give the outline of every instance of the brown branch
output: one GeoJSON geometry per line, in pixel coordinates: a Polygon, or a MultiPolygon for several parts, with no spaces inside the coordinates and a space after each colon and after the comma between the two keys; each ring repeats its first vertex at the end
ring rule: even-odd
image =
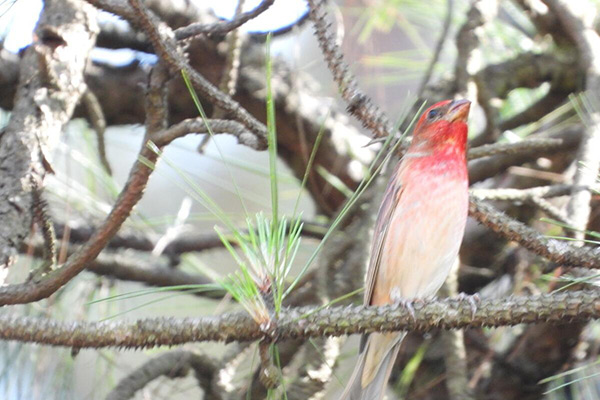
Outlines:
{"type": "Polygon", "coordinates": [[[600,190],[600,185],[595,185],[591,187],[578,187],[573,185],[563,184],[555,184],[557,185],[541,186],[524,189],[503,188],[485,189],[471,189],[470,194],[480,200],[522,201],[526,201],[532,198],[548,198],[564,196],[568,195],[575,191],[582,190],[600,190]]]}
{"type": "Polygon", "coordinates": [[[247,12],[242,13],[230,21],[224,21],[212,24],[193,23],[174,31],[176,40],[182,40],[192,38],[192,37],[204,34],[224,34],[235,30],[242,25],[266,11],[274,2],[274,0],[262,0],[262,2],[252,10],[247,12]]]}
{"type": "MultiPolygon", "coordinates": [[[[482,300],[474,313],[469,301],[462,299],[449,299],[418,302],[414,303],[414,318],[408,309],[391,305],[379,307],[365,306],[334,307],[322,309],[311,307],[282,310],[273,339],[279,340],[405,330],[423,332],[439,329],[449,329],[510,326],[525,323],[549,322],[557,324],[576,321],[587,321],[600,318],[600,298],[597,291],[571,291],[522,297],[482,300]]],[[[61,323],[53,319],[0,315],[0,339],[79,348],[101,348],[108,347],[147,348],[165,345],[170,346],[202,341],[249,341],[260,340],[266,335],[248,314],[242,313],[222,314],[224,315],[182,319],[168,318],[143,319],[132,322],[115,321],[95,322],[67,321],[61,323]]]]}
{"type": "MultiPolygon", "coordinates": [[[[572,2],[557,0],[543,0],[560,22],[564,29],[578,49],[582,66],[586,73],[586,92],[596,102],[600,89],[600,36],[596,31],[592,19],[585,15],[586,10],[580,5],[576,5],[572,2]]],[[[592,110],[587,117],[585,134],[579,148],[577,159],[577,170],[572,182],[577,186],[590,186],[596,182],[600,165],[600,114],[600,110],[592,110]]],[[[574,222],[574,227],[581,231],[573,233],[575,238],[583,239],[585,235],[584,231],[587,226],[591,210],[590,203],[592,195],[590,191],[579,191],[572,194],[567,206],[568,218],[574,222]]],[[[584,242],[578,242],[581,246],[584,242]]]]}
{"type": "Polygon", "coordinates": [[[222,397],[212,390],[212,378],[217,372],[216,366],[212,360],[202,355],[187,351],[177,350],[162,354],[148,361],[122,379],[112,391],[107,395],[107,400],[128,400],[134,397],[135,393],[143,388],[152,381],[162,376],[170,378],[179,378],[187,376],[191,370],[194,370],[199,383],[204,391],[204,399],[218,400],[222,397]]]}
{"type": "MultiPolygon", "coordinates": [[[[179,236],[169,242],[162,252],[162,254],[170,257],[175,257],[188,252],[199,252],[216,248],[222,248],[224,245],[216,232],[195,232],[191,231],[179,236]]],[[[110,240],[106,247],[112,249],[129,249],[147,252],[151,252],[155,249],[157,242],[156,237],[150,237],[143,233],[121,230],[110,240]]],[[[63,236],[66,229],[68,229],[70,235],[68,240],[72,243],[80,243],[88,241],[92,236],[97,227],[94,226],[68,225],[57,223],[55,224],[57,236],[63,236]]],[[[327,230],[327,226],[308,221],[303,221],[302,236],[318,239],[321,239],[327,230]]]]}
{"type": "Polygon", "coordinates": [[[467,91],[467,84],[473,75],[478,71],[481,66],[481,55],[478,46],[481,39],[480,28],[490,21],[497,11],[497,3],[495,0],[489,4],[480,0],[473,0],[468,12],[466,21],[459,30],[456,39],[456,45],[458,52],[455,68],[455,91],[464,95],[467,91]]]}
{"type": "Polygon", "coordinates": [[[198,292],[188,288],[190,294],[206,298],[221,299],[224,295],[224,291],[216,288],[208,288],[204,289],[199,286],[212,285],[216,285],[213,281],[201,275],[187,273],[179,269],[169,267],[156,262],[142,261],[137,257],[129,257],[121,255],[110,255],[100,254],[98,258],[89,264],[86,270],[94,273],[98,275],[105,276],[124,281],[138,282],[148,286],[159,287],[165,287],[187,285],[199,285],[198,292]]]}
{"type": "Polygon", "coordinates": [[[230,120],[213,119],[204,121],[202,118],[190,118],[182,121],[170,127],[166,130],[157,135],[155,139],[158,143],[163,142],[168,142],[191,133],[204,134],[209,134],[209,127],[213,134],[230,134],[237,138],[239,143],[257,150],[264,150],[263,138],[250,131],[242,124],[238,122],[230,120]]]}
{"type": "Polygon", "coordinates": [[[569,154],[570,151],[578,146],[581,139],[583,130],[581,126],[575,125],[550,135],[546,135],[541,133],[534,136],[537,138],[554,138],[562,140],[562,147],[556,147],[540,148],[535,151],[525,151],[520,153],[506,154],[499,154],[477,160],[470,161],[468,165],[469,169],[469,180],[471,184],[475,183],[494,176],[505,171],[509,166],[518,165],[535,160],[540,157],[558,153],[569,154]]]}
{"type": "Polygon", "coordinates": [[[559,209],[545,199],[549,198],[569,195],[580,191],[595,190],[600,189],[600,186],[591,187],[578,187],[573,185],[561,184],[547,186],[542,186],[524,189],[501,188],[495,189],[471,189],[470,194],[474,197],[480,200],[495,200],[527,203],[539,208],[551,217],[568,225],[572,226],[573,222],[559,209]]]}
{"type": "Polygon", "coordinates": [[[557,108],[567,100],[568,92],[556,90],[552,87],[551,87],[548,93],[522,111],[505,120],[499,122],[498,129],[501,131],[511,130],[523,125],[538,121],[548,114],[551,110],[555,110],[557,108]]]}
{"type": "MultiPolygon", "coordinates": [[[[219,90],[230,96],[235,94],[238,82],[240,65],[240,59],[242,47],[242,37],[238,29],[233,29],[228,35],[226,39],[227,47],[227,52],[224,65],[221,73],[221,77],[219,85],[219,90]]],[[[196,149],[200,153],[204,153],[206,147],[211,139],[211,135],[205,135],[196,149]]],[[[226,114],[224,110],[218,107],[213,110],[211,118],[216,119],[223,118],[226,114]]],[[[238,18],[242,12],[245,0],[238,0],[234,15],[234,19],[238,18]]]]}
{"type": "Polygon", "coordinates": [[[364,127],[372,131],[375,137],[386,137],[394,134],[393,127],[387,117],[372,101],[366,94],[359,89],[357,81],[350,71],[348,66],[339,47],[336,43],[336,36],[332,31],[331,24],[325,9],[327,1],[323,0],[308,0],[310,11],[309,17],[314,24],[316,37],[327,65],[340,91],[341,96],[347,104],[347,111],[358,119],[364,127]]]}
{"type": "Polygon", "coordinates": [[[454,4],[454,0],[446,0],[446,14],[444,20],[443,26],[435,46],[432,57],[429,63],[426,71],[422,79],[417,92],[418,94],[422,94],[425,87],[428,83],[431,78],[434,69],[439,59],[441,54],[451,25],[453,14],[454,4]]]}
{"type": "Polygon", "coordinates": [[[537,153],[540,151],[544,151],[561,149],[563,146],[563,140],[551,138],[534,138],[512,143],[502,143],[486,144],[472,148],[468,152],[468,160],[470,160],[501,154],[526,154],[537,153]]]}
{"type": "Polygon", "coordinates": [[[497,121],[498,110],[496,105],[491,100],[494,95],[485,83],[476,78],[476,74],[481,70],[483,63],[482,51],[479,46],[485,32],[485,28],[497,14],[499,5],[497,0],[488,1],[472,0],[471,5],[467,13],[467,19],[459,31],[456,38],[456,45],[458,52],[455,67],[455,91],[464,97],[477,98],[477,102],[484,112],[486,123],[484,130],[470,141],[476,145],[492,142],[498,136],[497,121]],[[468,85],[472,81],[475,85],[468,85]]]}
{"type": "Polygon", "coordinates": [[[205,78],[190,66],[181,48],[175,40],[173,31],[146,9],[140,0],[130,0],[129,2],[132,7],[137,18],[130,22],[141,27],[148,36],[157,54],[173,74],[179,74],[182,70],[186,73],[194,85],[213,105],[227,111],[231,116],[244,125],[255,134],[262,149],[266,149],[266,127],[238,103],[229,96],[219,90],[205,78]]]}
{"type": "MultiPolygon", "coordinates": [[[[77,251],[59,268],[48,274],[38,282],[28,282],[0,287],[0,305],[29,303],[48,297],[83,270],[89,262],[93,260],[107,244],[130,214],[133,207],[140,200],[152,170],[141,159],[153,164],[157,162],[158,155],[147,147],[144,140],[139,156],[130,173],[128,180],[120,194],[113,208],[102,224],[86,244],[77,251]]],[[[146,125],[147,130],[146,137],[151,139],[166,126],[166,91],[164,83],[166,78],[160,67],[156,67],[150,77],[150,88],[146,97],[146,107],[148,115],[146,125]]]]}
{"type": "Polygon", "coordinates": [[[277,368],[274,363],[273,357],[270,350],[271,345],[270,340],[261,340],[258,345],[258,350],[260,362],[259,380],[266,389],[276,389],[280,385],[281,377],[277,368]]]}
{"type": "Polygon", "coordinates": [[[600,253],[594,249],[588,248],[580,248],[570,245],[564,241],[547,238],[535,230],[497,210],[493,207],[472,197],[470,198],[469,214],[481,223],[507,239],[518,243],[525,248],[551,261],[570,267],[600,268],[600,253]]]}
{"type": "Polygon", "coordinates": [[[496,64],[489,65],[477,72],[476,79],[485,84],[490,92],[501,99],[506,98],[513,89],[520,88],[536,88],[544,82],[549,82],[553,83],[553,89],[565,93],[569,93],[578,89],[580,78],[577,62],[570,57],[560,58],[553,54],[524,52],[513,58],[496,64]]]}
{"type": "Polygon", "coordinates": [[[100,102],[94,93],[88,88],[81,99],[85,107],[91,125],[96,134],[97,138],[98,154],[100,162],[107,174],[112,175],[112,171],[107,157],[105,141],[106,121],[100,102]]]}
{"type": "MultiPolygon", "coordinates": [[[[461,330],[453,330],[440,333],[444,349],[444,359],[446,374],[446,385],[450,400],[475,400],[468,385],[468,373],[466,351],[464,340],[464,332],[461,330]]],[[[458,295],[458,281],[459,259],[457,257],[448,277],[440,290],[439,295],[445,297],[453,297],[458,295]]]]}
{"type": "Polygon", "coordinates": [[[75,0],[56,0],[48,4],[43,10],[35,32],[37,40],[24,51],[19,68],[19,82],[11,117],[1,137],[0,146],[0,218],[2,222],[0,229],[0,265],[9,265],[31,229],[33,199],[31,178],[41,182],[48,169],[48,164],[43,153],[49,153],[51,143],[55,143],[64,126],[71,118],[75,107],[86,88],[83,74],[98,31],[94,9],[75,0]]]}
{"type": "Polygon", "coordinates": [[[550,34],[557,45],[562,46],[566,44],[570,44],[567,36],[555,15],[548,10],[541,7],[536,7],[536,2],[531,0],[515,0],[513,1],[523,9],[525,15],[527,15],[535,27],[537,35],[542,36],[548,34],[550,34]]]}
{"type": "Polygon", "coordinates": [[[43,263],[38,269],[31,271],[28,280],[38,280],[44,275],[56,268],[57,261],[56,234],[50,216],[49,206],[43,195],[42,189],[32,176],[31,176],[33,204],[34,219],[40,230],[43,241],[42,252],[43,263]]]}

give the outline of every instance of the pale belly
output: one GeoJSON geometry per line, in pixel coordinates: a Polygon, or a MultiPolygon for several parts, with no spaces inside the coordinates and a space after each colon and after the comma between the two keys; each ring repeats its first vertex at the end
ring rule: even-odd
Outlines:
{"type": "Polygon", "coordinates": [[[468,209],[468,199],[467,184],[439,178],[435,185],[427,185],[430,190],[426,190],[420,185],[406,188],[392,216],[385,240],[381,264],[378,269],[377,284],[373,293],[372,304],[379,304],[392,302],[389,295],[393,292],[392,298],[399,296],[403,298],[426,298],[435,295],[447,277],[458,255],[460,245],[463,237],[468,209]]]}

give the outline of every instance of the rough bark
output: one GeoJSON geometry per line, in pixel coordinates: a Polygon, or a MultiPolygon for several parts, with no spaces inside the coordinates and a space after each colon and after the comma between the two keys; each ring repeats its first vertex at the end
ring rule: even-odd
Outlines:
{"type": "MultiPolygon", "coordinates": [[[[47,159],[65,124],[70,120],[75,107],[85,90],[84,71],[99,28],[96,23],[96,9],[78,0],[50,0],[46,2],[35,32],[37,40],[25,50],[19,64],[19,77],[13,110],[9,123],[0,137],[0,211],[0,265],[8,265],[17,253],[32,224],[33,191],[50,169],[47,159]]],[[[13,72],[4,78],[14,78],[13,72]]]]}

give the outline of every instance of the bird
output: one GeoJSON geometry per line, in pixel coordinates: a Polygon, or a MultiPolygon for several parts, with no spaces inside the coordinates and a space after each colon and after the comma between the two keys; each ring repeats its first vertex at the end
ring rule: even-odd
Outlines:
{"type": "MultiPolygon", "coordinates": [[[[417,299],[425,299],[433,297],[445,281],[457,257],[464,234],[468,211],[468,177],[466,161],[467,121],[471,103],[467,99],[441,101],[428,108],[420,117],[415,127],[411,144],[392,174],[383,197],[375,225],[371,246],[370,259],[366,275],[364,305],[398,304],[406,306],[412,314],[412,302],[417,299]]],[[[340,400],[379,400],[383,398],[393,365],[406,332],[373,333],[362,336],[357,364],[340,400]]]]}

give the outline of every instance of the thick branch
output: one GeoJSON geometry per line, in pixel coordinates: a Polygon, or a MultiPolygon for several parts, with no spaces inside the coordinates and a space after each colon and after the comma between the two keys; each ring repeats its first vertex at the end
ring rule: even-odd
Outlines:
{"type": "Polygon", "coordinates": [[[32,180],[41,181],[46,173],[47,163],[44,154],[49,152],[51,143],[55,143],[64,126],[70,119],[78,100],[86,90],[83,74],[98,31],[94,9],[75,0],[53,0],[47,2],[35,31],[38,40],[26,49],[20,62],[19,81],[14,108],[9,122],[0,140],[0,219],[3,223],[0,227],[0,265],[7,265],[17,253],[25,237],[29,234],[32,221],[32,180]]]}
{"type": "Polygon", "coordinates": [[[512,143],[501,143],[487,144],[472,148],[468,152],[468,159],[470,160],[501,154],[517,154],[521,155],[534,153],[538,153],[540,151],[557,150],[563,148],[563,140],[551,138],[534,138],[512,143]]]}
{"type": "Polygon", "coordinates": [[[510,326],[523,323],[588,321],[600,317],[600,298],[597,291],[575,291],[481,301],[474,313],[469,300],[453,299],[418,302],[414,303],[414,318],[406,308],[394,306],[370,307],[361,306],[335,307],[320,310],[313,308],[290,309],[282,311],[277,328],[269,333],[263,332],[250,316],[244,313],[239,313],[184,319],[166,318],[144,319],[133,322],[106,321],[102,322],[58,322],[52,319],[17,316],[0,316],[0,339],[81,348],[123,347],[128,348],[146,348],[164,345],[169,346],[201,341],[249,341],[258,340],[270,334],[277,340],[304,338],[403,330],[425,332],[437,329],[449,329],[510,326]]]}
{"type": "MultiPolygon", "coordinates": [[[[0,305],[29,303],[48,297],[78,274],[99,254],[130,214],[132,209],[142,196],[152,170],[145,163],[155,164],[158,158],[158,154],[145,146],[147,138],[151,139],[166,127],[166,100],[165,77],[160,67],[156,67],[150,77],[151,82],[146,98],[147,122],[146,120],[147,136],[143,143],[139,156],[131,171],[128,179],[113,208],[102,224],[87,243],[76,252],[59,268],[51,272],[39,280],[0,287],[0,305]]],[[[165,146],[169,142],[160,144],[165,146]]]]}

